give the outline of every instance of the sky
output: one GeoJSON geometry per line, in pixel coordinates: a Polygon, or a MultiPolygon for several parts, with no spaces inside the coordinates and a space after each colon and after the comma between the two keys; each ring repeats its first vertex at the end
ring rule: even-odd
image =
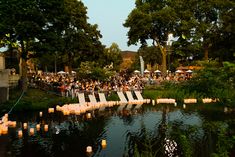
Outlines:
{"type": "Polygon", "coordinates": [[[127,50],[133,51],[137,51],[140,45],[138,44],[137,46],[133,45],[128,47],[127,43],[128,39],[127,35],[128,29],[123,26],[123,24],[127,18],[129,14],[133,9],[135,6],[135,0],[82,0],[82,1],[87,8],[87,16],[89,17],[88,22],[92,24],[97,24],[100,31],[103,37],[101,39],[102,44],[106,45],[106,47],[110,47],[113,42],[117,43],[119,47],[122,51],[127,50]]]}

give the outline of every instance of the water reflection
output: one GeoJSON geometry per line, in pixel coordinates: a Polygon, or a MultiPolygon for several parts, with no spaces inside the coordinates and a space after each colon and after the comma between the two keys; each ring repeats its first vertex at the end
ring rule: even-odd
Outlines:
{"type": "MultiPolygon", "coordinates": [[[[121,109],[116,106],[103,111],[91,111],[88,118],[87,114],[64,116],[61,112],[57,112],[48,114],[45,113],[40,117],[38,113],[23,113],[10,115],[10,119],[18,121],[17,128],[10,128],[8,135],[0,137],[1,141],[4,141],[5,145],[0,146],[6,156],[29,157],[39,157],[43,156],[48,157],[78,157],[91,156],[95,157],[104,156],[113,157],[130,156],[181,156],[186,152],[191,156],[210,156],[212,152],[216,152],[216,136],[214,132],[207,128],[211,128],[211,122],[218,120],[235,120],[234,114],[224,113],[223,109],[215,110],[208,110],[202,109],[197,104],[189,106],[185,109],[171,105],[143,105],[137,108],[134,106],[126,106],[121,109]],[[34,135],[29,136],[29,128],[36,128],[36,124],[41,124],[40,130],[34,132],[34,135]],[[87,146],[92,146],[93,153],[89,154],[86,153],[87,146]],[[22,129],[23,133],[23,137],[19,138],[17,132],[22,129]],[[102,148],[101,143],[105,138],[107,146],[102,148]],[[45,131],[43,127],[45,124],[49,126],[48,131],[45,131]],[[27,129],[23,129],[23,122],[28,124],[27,129]]],[[[235,128],[234,122],[226,126],[231,130],[235,128]]]]}

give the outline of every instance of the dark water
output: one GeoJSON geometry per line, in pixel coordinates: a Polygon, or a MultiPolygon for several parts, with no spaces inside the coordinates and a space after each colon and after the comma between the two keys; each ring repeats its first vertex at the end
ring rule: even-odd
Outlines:
{"type": "MultiPolygon", "coordinates": [[[[213,106],[213,104],[205,106],[197,104],[187,106],[186,109],[172,105],[144,105],[140,108],[135,108],[135,105],[119,110],[118,106],[108,108],[104,111],[95,110],[90,112],[92,116],[89,120],[85,114],[64,116],[61,112],[47,114],[47,110],[43,112],[43,117],[39,117],[39,112],[15,114],[9,115],[9,120],[17,120],[17,128],[9,128],[9,134],[0,136],[0,150],[4,156],[35,157],[81,157],[85,156],[104,157],[109,157],[136,156],[142,154],[142,156],[183,156],[187,153],[191,156],[209,156],[218,150],[217,146],[220,132],[220,127],[228,129],[225,136],[231,139],[235,134],[235,112],[225,112],[223,107],[213,106]],[[29,128],[35,127],[37,123],[49,125],[49,129],[46,133],[42,127],[39,132],[35,130],[35,134],[29,137],[29,128]],[[23,130],[23,137],[18,139],[18,131],[22,128],[24,121],[29,124],[28,129],[23,130]],[[90,155],[86,153],[86,146],[92,146],[93,151],[90,155]],[[102,149],[101,142],[104,138],[107,142],[107,147],[102,149]],[[168,147],[172,147],[170,151],[168,147]]],[[[232,156],[232,148],[229,148],[229,155],[232,156]]]]}

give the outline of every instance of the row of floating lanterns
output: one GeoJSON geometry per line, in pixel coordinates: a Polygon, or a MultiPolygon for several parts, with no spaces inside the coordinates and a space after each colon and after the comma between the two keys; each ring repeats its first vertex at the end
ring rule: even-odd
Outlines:
{"type": "MultiPolygon", "coordinates": [[[[157,104],[175,104],[176,102],[176,100],[171,98],[161,98],[156,100],[157,104]]],[[[220,101],[218,100],[220,99],[205,98],[203,98],[202,101],[204,103],[212,103],[220,101]]],[[[189,99],[184,99],[184,103],[187,104],[197,103],[197,99],[191,98],[189,99]]],[[[153,105],[156,103],[154,102],[156,101],[152,100],[153,105]]]]}
{"type": "MultiPolygon", "coordinates": [[[[83,105],[79,104],[80,103],[69,104],[65,104],[62,106],[57,105],[56,107],[56,111],[60,111],[65,115],[74,114],[79,115],[86,112],[91,110],[98,109],[101,107],[113,107],[115,105],[119,105],[124,103],[125,102],[117,101],[109,101],[107,102],[102,102],[92,103],[88,102],[83,105]]],[[[150,99],[146,99],[144,100],[140,100],[128,102],[128,104],[137,104],[150,103],[151,101],[150,99]]],[[[49,108],[48,111],[49,113],[53,113],[54,112],[54,108],[49,108]]]]}

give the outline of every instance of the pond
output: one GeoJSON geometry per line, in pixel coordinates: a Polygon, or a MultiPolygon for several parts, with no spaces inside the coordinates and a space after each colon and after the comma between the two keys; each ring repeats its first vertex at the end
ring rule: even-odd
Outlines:
{"type": "MultiPolygon", "coordinates": [[[[48,113],[44,110],[41,118],[38,112],[28,113],[10,114],[8,119],[17,121],[17,127],[8,129],[8,134],[0,136],[0,156],[3,155],[11,157],[15,156],[24,157],[84,157],[88,156],[99,157],[114,157],[151,156],[202,156],[209,157],[213,153],[220,153],[218,147],[220,144],[226,147],[230,145],[235,139],[235,116],[234,111],[229,112],[225,112],[224,108],[217,105],[211,104],[207,105],[201,104],[188,105],[184,109],[181,104],[177,106],[171,105],[147,105],[143,104],[139,109],[134,105],[123,108],[116,106],[110,108],[106,108],[105,111],[93,111],[79,115],[71,115],[65,116],[60,112],[48,113]],[[92,153],[86,152],[88,146],[92,147],[92,153]],[[19,138],[18,134],[18,130],[22,130],[23,135],[19,138]],[[36,124],[40,124],[40,130],[37,131],[36,124]],[[25,130],[23,126],[23,122],[28,124],[25,130]],[[34,128],[34,132],[30,135],[30,128],[34,128]],[[44,125],[48,125],[48,130],[44,130],[44,125]],[[101,140],[106,141],[102,147],[101,140]]],[[[228,150],[230,156],[232,156],[234,146],[228,150]]]]}

